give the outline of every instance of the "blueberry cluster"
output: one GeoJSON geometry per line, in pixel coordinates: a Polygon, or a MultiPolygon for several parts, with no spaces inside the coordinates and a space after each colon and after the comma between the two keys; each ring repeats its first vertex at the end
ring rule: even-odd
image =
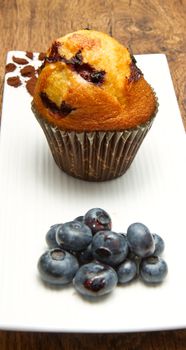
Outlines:
{"type": "Polygon", "coordinates": [[[65,285],[72,282],[76,290],[84,297],[95,297],[104,295],[111,292],[115,288],[117,284],[125,284],[130,282],[138,277],[144,282],[154,284],[161,283],[167,275],[168,269],[165,260],[160,256],[164,250],[164,240],[157,234],[152,234],[144,224],[140,223],[134,223],[129,226],[126,233],[117,233],[112,230],[112,223],[110,215],[104,210],[100,208],[92,208],[83,216],[76,217],[73,221],[52,225],[46,235],[46,241],[49,249],[41,256],[38,262],[38,269],[41,277],[44,282],[55,285],[65,285]]]}

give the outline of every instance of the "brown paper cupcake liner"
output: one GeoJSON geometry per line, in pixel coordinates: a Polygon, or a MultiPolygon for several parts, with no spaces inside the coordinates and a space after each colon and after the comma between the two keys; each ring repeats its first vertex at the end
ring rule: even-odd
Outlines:
{"type": "Polygon", "coordinates": [[[61,130],[57,127],[50,124],[41,117],[38,114],[33,108],[34,113],[45,134],[54,159],[59,168],[68,174],[74,177],[89,181],[104,181],[116,178],[124,174],[131,164],[144,138],[151,127],[154,117],[146,123],[133,129],[118,131],[108,131],[104,132],[100,131],[90,132],[83,132],[65,131],[61,130]]]}

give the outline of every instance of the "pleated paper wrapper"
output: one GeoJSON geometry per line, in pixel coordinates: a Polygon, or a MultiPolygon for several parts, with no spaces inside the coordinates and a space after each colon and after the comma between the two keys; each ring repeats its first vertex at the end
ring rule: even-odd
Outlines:
{"type": "Polygon", "coordinates": [[[46,121],[33,109],[33,111],[38,121],[44,132],[54,159],[59,168],[68,174],[74,177],[89,181],[104,181],[113,179],[123,175],[130,166],[141,144],[152,125],[154,118],[151,118],[149,121],[142,125],[132,129],[117,131],[107,131],[79,132],[62,130],[57,127],[50,124],[46,121]]]}

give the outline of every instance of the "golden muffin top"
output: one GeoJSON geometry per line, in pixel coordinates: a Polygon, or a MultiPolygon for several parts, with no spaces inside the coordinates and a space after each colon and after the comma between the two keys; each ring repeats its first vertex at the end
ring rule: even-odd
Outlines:
{"type": "Polygon", "coordinates": [[[151,88],[144,78],[142,72],[136,65],[135,59],[130,53],[128,49],[111,37],[104,33],[92,30],[78,30],[54,41],[47,52],[45,60],[41,67],[34,94],[33,104],[37,112],[46,120],[64,130],[85,131],[90,131],[121,130],[135,127],[146,122],[154,115],[156,108],[156,98],[151,88]]]}

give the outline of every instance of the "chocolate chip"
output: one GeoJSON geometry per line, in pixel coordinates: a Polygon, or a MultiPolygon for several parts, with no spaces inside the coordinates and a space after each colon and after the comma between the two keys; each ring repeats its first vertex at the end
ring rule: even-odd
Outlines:
{"type": "Polygon", "coordinates": [[[33,52],[29,51],[26,51],[26,56],[31,59],[33,59],[33,52]]]}
{"type": "Polygon", "coordinates": [[[37,81],[37,77],[36,76],[32,76],[26,83],[26,88],[30,95],[33,96],[34,94],[35,86],[37,81]]]}
{"type": "Polygon", "coordinates": [[[22,85],[21,81],[19,77],[20,76],[16,76],[14,77],[9,77],[7,80],[7,84],[16,88],[20,86],[21,85],[22,85]]]}
{"type": "Polygon", "coordinates": [[[32,66],[30,65],[28,65],[26,66],[20,70],[21,75],[25,77],[30,77],[34,75],[35,73],[35,68],[32,66]]]}
{"type": "Polygon", "coordinates": [[[16,65],[13,63],[8,63],[5,67],[5,73],[13,72],[16,68],[16,65]]]}
{"type": "Polygon", "coordinates": [[[18,57],[13,56],[12,59],[15,63],[22,65],[24,65],[28,64],[28,61],[26,59],[18,57]]]}
{"type": "Polygon", "coordinates": [[[42,61],[45,59],[46,55],[46,53],[42,52],[40,54],[39,52],[38,59],[42,61]]]}

